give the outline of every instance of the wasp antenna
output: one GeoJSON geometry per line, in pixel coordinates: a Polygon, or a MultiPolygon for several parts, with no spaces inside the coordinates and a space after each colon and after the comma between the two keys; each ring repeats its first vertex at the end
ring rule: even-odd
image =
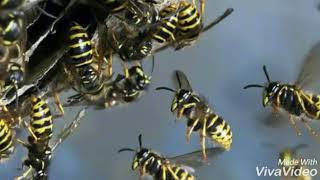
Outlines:
{"type": "Polygon", "coordinates": [[[153,74],[155,63],[155,57],[156,56],[152,55],[152,69],[151,74],[153,74]]]}
{"type": "Polygon", "coordinates": [[[18,91],[18,87],[17,83],[14,83],[15,91],[16,98],[15,103],[16,109],[18,113],[20,111],[18,110],[19,108],[19,98],[18,91]]]}
{"type": "Polygon", "coordinates": [[[246,86],[242,89],[254,88],[252,87],[257,88],[264,88],[266,87],[261,85],[255,84],[251,84],[246,86]]]}
{"type": "Polygon", "coordinates": [[[170,91],[176,93],[176,91],[168,87],[158,87],[154,90],[165,90],[170,91]]]}
{"type": "Polygon", "coordinates": [[[218,17],[213,21],[209,24],[204,27],[202,31],[202,33],[207,31],[219,23],[223,20],[230,15],[231,15],[234,10],[233,8],[228,8],[222,15],[218,17]]]}
{"type": "Polygon", "coordinates": [[[126,151],[134,152],[135,150],[131,148],[123,148],[119,150],[118,153],[120,153],[126,151]]]}
{"type": "Polygon", "coordinates": [[[267,71],[266,65],[263,65],[263,70],[268,81],[270,84],[271,80],[270,82],[270,77],[267,71]]]}
{"type": "Polygon", "coordinates": [[[139,134],[138,138],[139,142],[139,147],[142,148],[142,134],[139,134]]]}
{"type": "Polygon", "coordinates": [[[57,17],[47,12],[42,8],[40,6],[36,6],[37,9],[43,14],[53,19],[57,19],[57,17]]]}

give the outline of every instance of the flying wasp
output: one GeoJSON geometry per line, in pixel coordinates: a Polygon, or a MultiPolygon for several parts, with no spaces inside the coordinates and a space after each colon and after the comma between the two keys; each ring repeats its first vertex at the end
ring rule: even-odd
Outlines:
{"type": "Polygon", "coordinates": [[[278,113],[281,109],[289,114],[289,119],[291,123],[296,131],[298,136],[302,135],[300,131],[296,125],[296,120],[299,119],[313,136],[319,136],[316,132],[308,123],[306,119],[320,119],[320,96],[312,94],[300,88],[298,84],[284,84],[280,82],[272,81],[271,80],[266,67],[264,64],[263,69],[267,82],[265,85],[253,84],[248,85],[244,87],[244,89],[253,88],[263,88],[263,98],[262,105],[265,107],[271,105],[274,111],[278,113]]]}
{"type": "Polygon", "coordinates": [[[28,157],[23,162],[23,166],[27,168],[21,176],[14,178],[17,180],[29,178],[32,179],[48,179],[48,170],[52,156],[52,154],[57,147],[73,132],[75,128],[79,126],[80,121],[84,116],[86,110],[81,110],[77,115],[75,119],[65,128],[58,135],[57,140],[52,147],[50,144],[50,140],[52,139],[53,130],[53,126],[52,117],[49,106],[46,102],[36,95],[32,95],[31,98],[32,107],[30,124],[26,124],[29,134],[27,143],[19,139],[18,141],[28,150],[28,157]]]}
{"type": "MultiPolygon", "coordinates": [[[[170,158],[165,157],[162,155],[150,149],[143,147],[142,142],[142,135],[140,134],[138,138],[139,140],[139,149],[135,150],[131,148],[121,148],[118,152],[130,151],[135,153],[132,164],[132,170],[140,169],[140,176],[142,177],[146,175],[152,176],[154,180],[167,180],[171,179],[188,180],[193,180],[197,178],[193,175],[194,171],[193,167],[196,168],[206,164],[198,160],[201,159],[201,152],[197,151],[190,153],[170,158]]],[[[224,150],[217,148],[211,148],[207,150],[211,157],[216,156],[224,150]]]]}
{"type": "Polygon", "coordinates": [[[188,79],[185,74],[181,71],[177,70],[175,73],[179,86],[179,90],[174,90],[170,88],[166,87],[159,87],[155,90],[166,90],[175,93],[171,106],[171,112],[176,113],[177,118],[181,118],[183,115],[187,120],[187,129],[186,138],[188,142],[193,131],[199,131],[200,139],[202,148],[203,158],[205,161],[207,157],[205,150],[205,137],[209,137],[212,141],[222,146],[224,149],[229,150],[232,143],[232,132],[230,127],[224,119],[214,113],[212,109],[209,106],[205,99],[196,94],[192,89],[188,79]]]}
{"type": "Polygon", "coordinates": [[[309,173],[308,176],[307,174],[301,173],[301,175],[297,176],[295,176],[293,172],[296,171],[298,171],[300,168],[302,173],[303,171],[308,168],[305,165],[301,164],[302,160],[300,156],[298,155],[297,151],[303,148],[305,148],[308,146],[305,144],[300,144],[293,147],[287,147],[282,150],[281,151],[279,154],[279,161],[281,160],[283,163],[282,168],[283,168],[287,171],[293,173],[289,173],[288,176],[283,177],[284,180],[290,180],[288,179],[297,180],[311,180],[312,178],[309,173]],[[291,163],[293,162],[298,162],[296,163],[291,163]]]}

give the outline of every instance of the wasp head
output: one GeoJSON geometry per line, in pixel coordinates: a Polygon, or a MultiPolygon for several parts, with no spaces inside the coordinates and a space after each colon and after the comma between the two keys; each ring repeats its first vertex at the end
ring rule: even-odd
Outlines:
{"type": "Polygon", "coordinates": [[[265,65],[263,66],[263,70],[267,79],[267,83],[266,85],[252,84],[245,86],[244,89],[255,87],[258,88],[263,88],[263,96],[262,103],[264,107],[272,103],[273,99],[275,95],[279,89],[280,83],[278,82],[273,82],[271,81],[265,65]]]}

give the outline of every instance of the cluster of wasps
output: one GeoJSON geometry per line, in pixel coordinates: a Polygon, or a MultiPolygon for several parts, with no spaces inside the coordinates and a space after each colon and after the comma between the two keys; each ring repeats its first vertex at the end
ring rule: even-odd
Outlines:
{"type": "MultiPolygon", "coordinates": [[[[53,129],[53,115],[48,103],[51,100],[55,101],[58,116],[63,117],[65,113],[65,108],[75,106],[88,106],[98,108],[109,108],[120,105],[131,103],[139,99],[143,93],[147,91],[153,77],[144,71],[143,64],[147,58],[152,57],[152,73],[154,68],[155,54],[170,47],[177,51],[192,45],[196,42],[202,33],[206,32],[231,14],[233,9],[227,9],[224,13],[209,24],[204,25],[205,1],[173,0],[116,0],[50,1],[44,2],[35,0],[32,7],[24,6],[24,0],[0,0],[0,47],[1,53],[0,104],[1,108],[0,131],[0,159],[8,158],[12,154],[17,143],[28,149],[28,157],[22,162],[25,171],[15,179],[47,179],[50,161],[53,152],[75,129],[84,115],[84,110],[80,111],[74,120],[58,134],[56,142],[52,144],[51,140],[54,134],[53,129]],[[65,103],[60,100],[59,93],[73,88],[76,94],[69,97],[65,103]],[[29,135],[27,143],[16,136],[16,131],[25,128],[29,135]],[[121,72],[114,72],[114,57],[117,57],[122,68],[121,72]],[[26,18],[26,13],[33,14],[33,18],[26,18]]],[[[233,132],[225,119],[217,115],[206,99],[193,90],[186,74],[179,69],[174,72],[178,90],[163,86],[155,89],[169,91],[175,94],[170,109],[178,119],[183,118],[187,121],[186,139],[188,142],[192,133],[199,131],[201,150],[170,158],[142,146],[142,135],[139,135],[139,146],[136,150],[131,148],[121,148],[119,152],[129,151],[135,153],[132,165],[133,170],[139,169],[141,177],[149,175],[158,180],[174,179],[179,180],[191,180],[196,178],[193,174],[194,168],[204,165],[207,160],[220,152],[231,149],[233,132]],[[206,137],[219,146],[219,148],[206,148],[206,137]]],[[[320,97],[304,90],[296,85],[285,84],[271,81],[266,66],[262,66],[268,81],[267,85],[249,84],[244,89],[256,87],[264,89],[263,100],[263,107],[271,104],[275,111],[286,111],[290,116],[290,120],[299,134],[301,133],[296,126],[296,120],[300,119],[313,136],[318,136],[315,130],[307,123],[307,119],[320,119],[320,97]]]]}
{"type": "MultiPolygon", "coordinates": [[[[151,82],[151,76],[146,73],[142,64],[148,57],[152,58],[152,74],[154,67],[155,53],[170,47],[179,50],[196,42],[200,35],[214,26],[232,13],[233,9],[227,9],[223,15],[204,27],[203,20],[205,4],[204,0],[190,2],[186,0],[169,1],[141,0],[136,1],[128,0],[63,1],[34,1],[32,7],[28,7],[23,0],[0,0],[0,20],[1,66],[2,70],[0,100],[1,109],[0,130],[0,150],[1,160],[11,157],[14,152],[15,147],[19,144],[26,148],[28,152],[27,158],[22,162],[23,172],[15,179],[48,179],[48,171],[53,152],[74,130],[83,118],[85,110],[81,110],[73,121],[58,134],[55,142],[51,141],[54,137],[53,126],[53,119],[64,116],[66,107],[75,106],[92,106],[96,108],[110,108],[114,106],[130,103],[138,99],[148,88],[151,82]],[[60,92],[71,89],[77,93],[69,97],[65,103],[60,100],[60,92]],[[122,69],[120,73],[114,73],[113,59],[114,55],[118,57],[122,69]],[[27,141],[22,140],[18,135],[21,129],[25,129],[28,134],[27,141]],[[57,115],[54,114],[49,104],[51,100],[55,102],[57,115]],[[83,13],[88,14],[84,18],[83,13]]],[[[130,148],[124,148],[118,151],[135,151],[136,155],[132,168],[141,170],[141,176],[150,175],[155,179],[196,179],[192,173],[193,169],[182,165],[184,160],[189,159],[189,164],[204,165],[199,159],[206,159],[222,149],[229,150],[232,142],[232,133],[229,125],[211,109],[204,99],[194,93],[186,76],[182,71],[177,71],[176,76],[180,87],[177,91],[163,87],[157,88],[170,90],[176,93],[171,110],[177,113],[177,117],[185,116],[188,120],[188,140],[192,132],[200,131],[202,150],[174,158],[168,158],[142,146],[141,134],[139,138],[139,147],[137,151],[130,148]],[[205,148],[205,140],[207,136],[223,148],[205,148]]]]}

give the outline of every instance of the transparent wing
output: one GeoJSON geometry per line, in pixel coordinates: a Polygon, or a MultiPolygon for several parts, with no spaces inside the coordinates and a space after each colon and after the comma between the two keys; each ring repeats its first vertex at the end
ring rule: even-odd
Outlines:
{"type": "Polygon", "coordinates": [[[316,93],[320,93],[320,46],[320,42],[319,42],[309,51],[300,71],[300,73],[296,82],[296,84],[302,88],[302,89],[312,91],[316,93]]]}
{"type": "Polygon", "coordinates": [[[179,70],[175,70],[174,73],[174,75],[178,83],[179,87],[179,88],[189,90],[193,91],[192,90],[192,88],[189,81],[187,77],[183,72],[179,70]]]}
{"type": "MultiPolygon", "coordinates": [[[[168,158],[170,161],[171,162],[181,165],[186,168],[188,169],[188,168],[192,167],[190,170],[194,169],[192,168],[197,168],[202,166],[209,165],[209,163],[202,160],[202,151],[200,150],[198,151],[196,151],[186,154],[170,158],[168,158]]],[[[208,159],[212,159],[215,158],[225,151],[223,148],[219,147],[214,147],[212,148],[207,148],[206,151],[208,159]]]]}
{"type": "Polygon", "coordinates": [[[85,116],[86,108],[80,110],[77,115],[75,119],[67,126],[65,127],[57,137],[57,141],[56,142],[52,147],[52,151],[54,151],[60,144],[64,142],[65,139],[73,133],[75,129],[79,126],[80,122],[84,117],[85,116]]]}
{"type": "Polygon", "coordinates": [[[278,128],[288,126],[290,125],[289,118],[289,117],[286,113],[278,112],[272,112],[274,113],[270,113],[266,118],[264,118],[262,123],[266,126],[269,127],[274,128],[278,128]]]}

